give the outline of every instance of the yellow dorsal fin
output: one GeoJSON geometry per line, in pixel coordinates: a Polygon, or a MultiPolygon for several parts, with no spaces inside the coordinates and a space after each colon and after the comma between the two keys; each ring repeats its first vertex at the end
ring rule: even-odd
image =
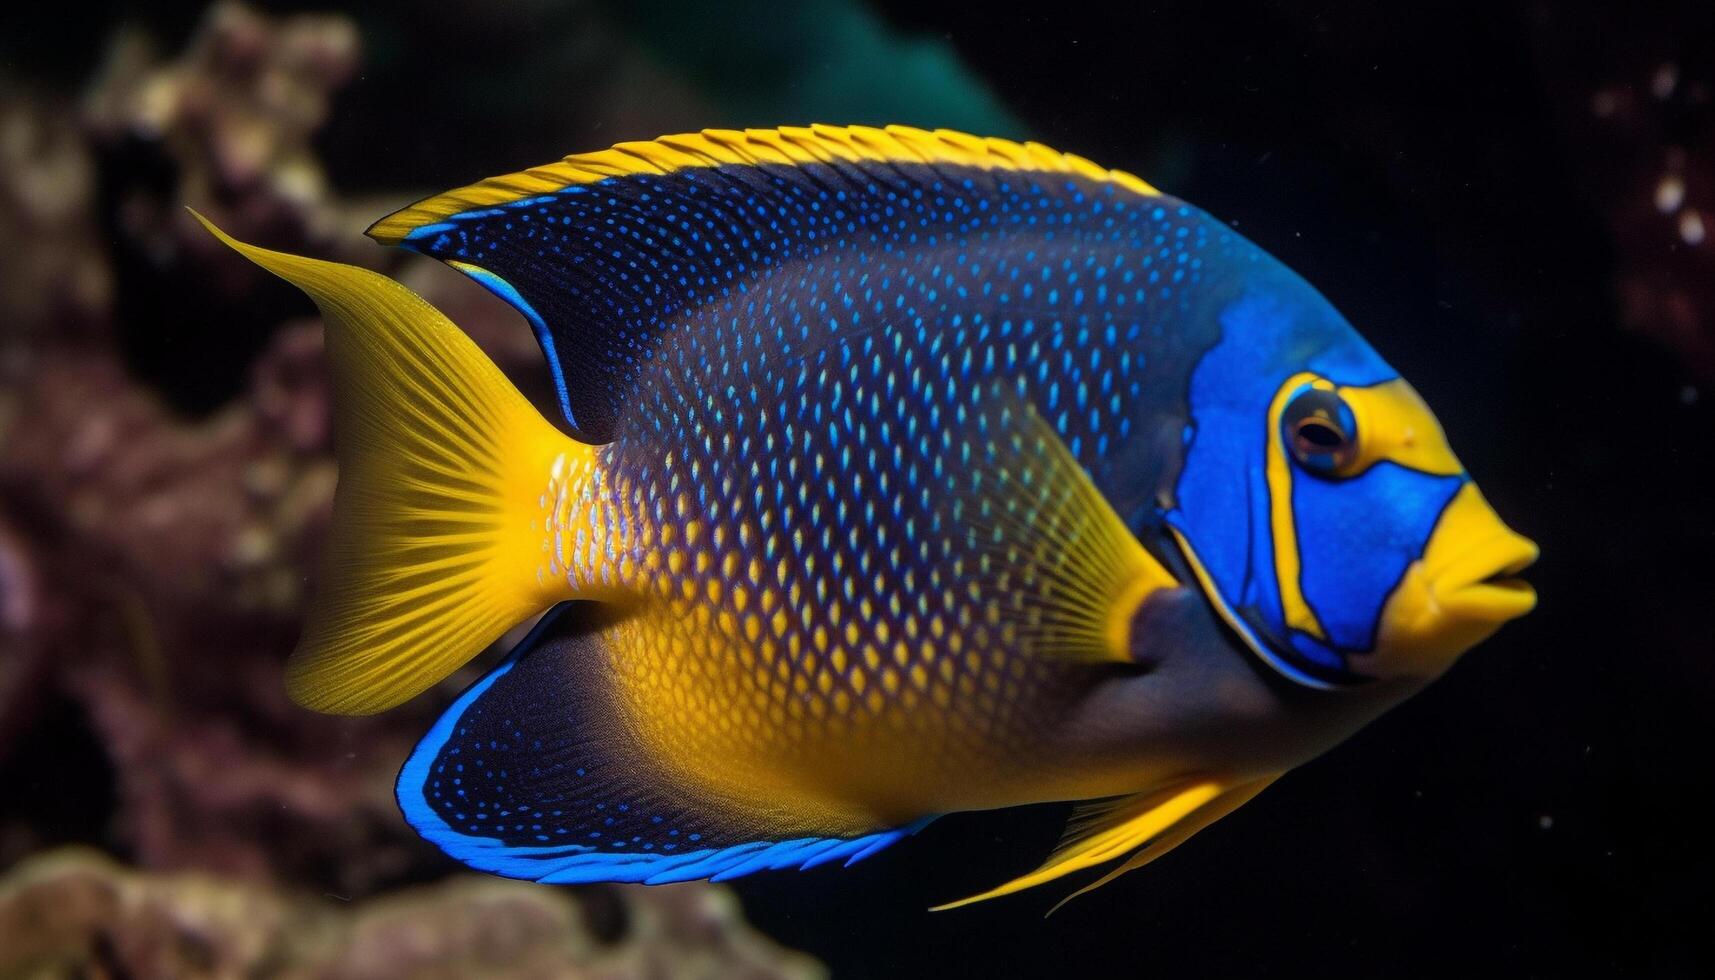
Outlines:
{"type": "Polygon", "coordinates": [[[1271,776],[1238,782],[1214,778],[1197,778],[1140,794],[1086,805],[1075,813],[1060,844],[1041,866],[1029,873],[983,893],[935,907],[933,911],[951,909],[1011,894],[1112,860],[1135,850],[1131,858],[1118,868],[1059,902],[1055,907],[1154,860],[1255,796],[1277,777],[1271,776]]]}
{"type": "Polygon", "coordinates": [[[606,150],[571,155],[557,162],[485,180],[433,196],[381,219],[367,233],[382,244],[398,244],[416,229],[467,211],[496,207],[558,191],[566,187],[632,174],[664,174],[684,169],[728,165],[888,162],[963,165],[981,169],[1074,173],[1092,180],[1110,181],[1140,195],[1155,196],[1160,192],[1132,174],[1099,166],[1075,154],[1063,153],[1037,143],[978,137],[947,129],[932,131],[897,125],[883,127],[815,125],[805,127],[735,130],[710,130],[618,144],[606,150]]]}
{"type": "Polygon", "coordinates": [[[566,577],[542,574],[548,534],[542,496],[560,471],[588,472],[594,450],[559,433],[543,419],[478,347],[436,309],[401,284],[370,270],[263,249],[234,240],[197,215],[213,234],[252,261],[304,290],[323,312],[333,387],[336,452],[341,466],[325,570],[287,676],[290,694],[304,706],[333,713],[368,714],[400,704],[448,675],[513,626],[572,593],[566,577]]]}

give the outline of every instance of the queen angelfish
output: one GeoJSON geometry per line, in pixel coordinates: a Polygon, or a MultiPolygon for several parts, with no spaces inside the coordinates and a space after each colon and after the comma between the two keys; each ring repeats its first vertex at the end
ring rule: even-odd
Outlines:
{"type": "Polygon", "coordinates": [[[227,242],[311,295],[326,318],[340,475],[327,566],[287,683],[302,705],[333,713],[377,713],[425,691],[515,626],[567,599],[596,604],[584,629],[556,632],[550,620],[447,709],[402,768],[396,794],[418,832],[472,868],[546,882],[668,882],[859,860],[949,812],[1083,800],[1062,842],[1041,867],[967,903],[1119,860],[1099,885],[1162,854],[1425,685],[1474,644],[1535,605],[1534,591],[1513,576],[1538,554],[1487,505],[1421,398],[1310,285],[1221,222],[1133,177],[1042,146],[910,128],[816,127],[698,133],[612,147],[430,197],[373,225],[371,237],[443,260],[516,307],[541,340],[570,436],[542,417],[451,321],[397,282],[361,269],[227,242]]]}

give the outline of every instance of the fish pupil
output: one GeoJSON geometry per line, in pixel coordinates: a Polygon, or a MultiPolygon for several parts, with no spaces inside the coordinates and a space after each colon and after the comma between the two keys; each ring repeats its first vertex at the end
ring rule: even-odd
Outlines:
{"type": "Polygon", "coordinates": [[[1348,465],[1356,454],[1355,421],[1348,406],[1334,391],[1307,386],[1293,397],[1286,408],[1281,426],[1283,439],[1299,464],[1315,472],[1325,475],[1336,475],[1348,465]]]}
{"type": "Polygon", "coordinates": [[[1330,423],[1319,419],[1307,419],[1300,423],[1297,435],[1312,452],[1330,450],[1340,447],[1345,441],[1345,436],[1330,423]]]}

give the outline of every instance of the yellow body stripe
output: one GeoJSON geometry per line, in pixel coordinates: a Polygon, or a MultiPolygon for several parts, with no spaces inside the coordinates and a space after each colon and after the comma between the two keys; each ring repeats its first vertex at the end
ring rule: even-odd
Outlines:
{"type": "Polygon", "coordinates": [[[397,244],[415,229],[469,210],[494,207],[580,185],[631,174],[668,174],[682,169],[728,165],[798,164],[866,161],[962,165],[981,169],[1071,173],[1093,180],[1112,182],[1138,195],[1157,196],[1160,192],[1136,176],[1120,170],[1105,169],[1077,155],[1057,151],[1038,143],[979,137],[944,129],[931,131],[898,125],[883,127],[817,125],[785,128],[705,131],[619,144],[601,151],[571,155],[558,162],[486,180],[428,198],[383,218],[368,230],[369,236],[384,244],[397,244]]]}
{"type": "Polygon", "coordinates": [[[1286,625],[1321,640],[1327,640],[1322,626],[1303,595],[1300,579],[1301,565],[1292,500],[1292,471],[1281,433],[1281,417],[1290,398],[1306,384],[1322,390],[1334,390],[1333,384],[1311,373],[1300,373],[1292,377],[1280,388],[1272,402],[1268,414],[1268,447],[1265,470],[1270,495],[1270,516],[1278,591],[1286,625]]]}

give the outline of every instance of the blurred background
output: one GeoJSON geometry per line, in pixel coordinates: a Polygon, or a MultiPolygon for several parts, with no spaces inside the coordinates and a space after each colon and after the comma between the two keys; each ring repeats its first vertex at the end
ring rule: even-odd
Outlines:
{"type": "Polygon", "coordinates": [[[0,17],[0,976],[974,976],[1715,976],[1715,736],[1715,493],[1715,5],[1491,0],[1410,7],[1354,0],[1007,5],[928,0],[390,2],[17,5],[0,17]],[[1032,893],[947,914],[923,909],[1033,867],[1054,841],[1065,807],[955,816],[855,869],[764,875],[728,886],[546,888],[468,875],[408,830],[391,800],[391,779],[417,736],[493,653],[418,702],[375,719],[334,719],[295,709],[280,688],[334,487],[319,325],[308,302],[215,244],[183,212],[196,206],[242,239],[387,270],[450,313],[535,397],[548,377],[526,324],[460,275],[363,240],[369,221],[420,196],[578,151],[681,130],[813,122],[937,125],[1040,141],[1128,170],[1224,219],[1313,281],[1424,394],[1500,513],[1543,545],[1540,610],[1475,651],[1432,688],[1168,857],[1043,919],[1056,896],[1032,893]]]}

